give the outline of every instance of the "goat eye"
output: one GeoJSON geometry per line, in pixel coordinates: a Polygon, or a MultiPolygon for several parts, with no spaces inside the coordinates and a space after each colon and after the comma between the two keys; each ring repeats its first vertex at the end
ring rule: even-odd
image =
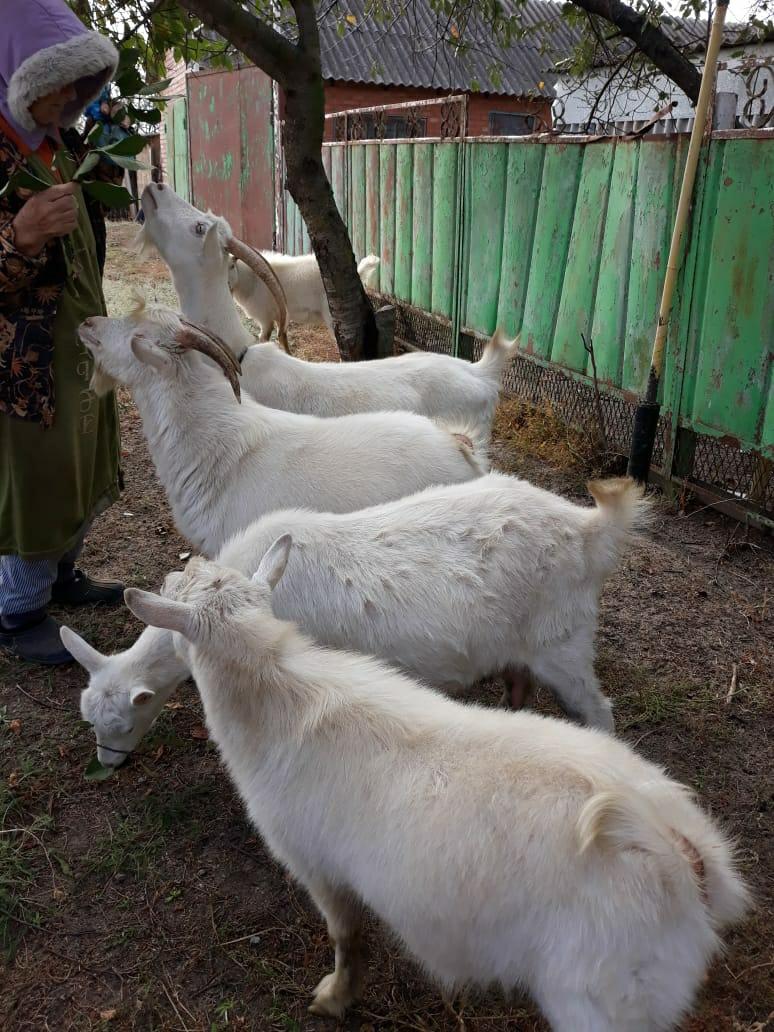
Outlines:
{"type": "Polygon", "coordinates": [[[202,236],[205,235],[207,227],[206,224],[200,221],[196,223],[195,228],[196,235],[202,236]]]}

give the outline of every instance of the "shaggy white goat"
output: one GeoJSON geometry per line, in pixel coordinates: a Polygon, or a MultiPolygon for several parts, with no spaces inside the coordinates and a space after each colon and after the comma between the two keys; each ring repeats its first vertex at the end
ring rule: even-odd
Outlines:
{"type": "Polygon", "coordinates": [[[266,512],[282,506],[307,505],[334,512],[351,511],[411,493],[433,484],[462,482],[482,474],[487,462],[481,442],[463,426],[456,434],[423,417],[409,413],[374,413],[327,419],[289,413],[261,406],[247,397],[237,406],[221,373],[191,348],[205,349],[235,384],[235,361],[224,346],[165,308],[145,307],[124,318],[91,317],[80,324],[80,336],[94,357],[97,390],[114,381],[130,386],[158,476],[166,491],[178,530],[208,556],[214,556],[226,539],[266,512]]]}
{"type": "MultiPolygon", "coordinates": [[[[142,244],[155,246],[169,267],[184,316],[218,334],[241,361],[244,388],[260,403],[294,412],[325,416],[347,415],[354,412],[404,410],[440,419],[453,419],[476,425],[480,433],[488,435],[499,394],[502,373],[518,346],[496,334],[477,363],[431,353],[413,353],[372,362],[342,363],[308,363],[284,353],[272,343],[257,344],[242,322],[228,287],[234,240],[226,220],[198,210],[167,187],[151,184],[143,193],[144,227],[141,234],[142,244]]],[[[246,301],[251,281],[255,292],[265,292],[265,286],[240,261],[236,275],[242,285],[234,294],[252,316],[246,301]]],[[[292,317],[297,319],[292,283],[287,282],[282,262],[292,260],[266,253],[284,286],[292,317]]]]}
{"type": "MultiPolygon", "coordinates": [[[[611,702],[600,692],[593,665],[599,591],[626,543],[629,532],[644,522],[649,508],[632,481],[612,480],[589,484],[598,504],[595,509],[583,508],[517,478],[495,473],[468,483],[429,489],[407,498],[346,515],[294,510],[270,513],[227,541],[217,557],[221,564],[251,575],[271,542],[283,531],[291,531],[295,543],[286,572],[274,595],[276,615],[299,622],[302,629],[324,645],[376,654],[434,686],[459,694],[485,676],[503,674],[515,709],[521,705],[526,671],[551,689],[569,715],[587,724],[612,731],[611,702]]],[[[101,763],[117,766],[136,746],[188,672],[162,630],[146,629],[131,649],[110,657],[102,655],[66,627],[61,638],[73,656],[91,675],[81,698],[82,715],[94,728],[101,763]]]]}
{"type": "Polygon", "coordinates": [[[335,969],[318,984],[310,1010],[338,1018],[361,994],[363,910],[372,909],[446,992],[471,984],[527,988],[556,1032],[652,1032],[672,1028],[689,1008],[711,958],[720,949],[719,930],[742,915],[748,898],[726,839],[679,785],[624,744],[605,735],[528,713],[502,713],[450,701],[374,659],[321,648],[272,614],[271,590],[282,576],[292,538],[286,534],[269,549],[252,581],[224,566],[194,559],[183,574],[173,574],[166,598],[135,589],[126,590],[127,606],[145,623],[171,630],[201,693],[207,725],[251,817],[272,852],[307,889],[324,916],[335,948],[335,969]]]}

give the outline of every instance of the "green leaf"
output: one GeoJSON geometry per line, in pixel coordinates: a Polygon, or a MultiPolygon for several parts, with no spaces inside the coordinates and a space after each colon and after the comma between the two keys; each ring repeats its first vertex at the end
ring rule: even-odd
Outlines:
{"type": "Polygon", "coordinates": [[[128,170],[145,170],[150,167],[144,163],[139,161],[134,158],[111,154],[110,159],[114,164],[128,170]]]}
{"type": "Polygon", "coordinates": [[[111,777],[114,772],[114,768],[104,767],[100,762],[95,755],[85,769],[84,776],[86,780],[95,781],[103,781],[111,777]]]}
{"type": "Polygon", "coordinates": [[[135,67],[130,67],[115,77],[114,81],[119,93],[119,97],[127,97],[137,95],[144,85],[142,77],[135,67]]]}
{"type": "Polygon", "coordinates": [[[138,48],[132,47],[121,47],[119,54],[119,58],[115,78],[130,69],[134,69],[140,57],[140,52],[138,48]]]}
{"type": "Polygon", "coordinates": [[[156,82],[144,85],[137,93],[138,96],[143,96],[156,93],[160,93],[169,86],[172,80],[170,77],[156,82]]]}
{"type": "Polygon", "coordinates": [[[147,143],[147,138],[138,134],[131,134],[112,144],[107,145],[99,150],[112,157],[116,155],[127,156],[135,156],[143,150],[147,143]]]}
{"type": "Polygon", "coordinates": [[[104,126],[103,123],[98,121],[94,125],[87,135],[86,140],[87,145],[92,147],[97,146],[102,135],[104,126]]]}
{"type": "Polygon", "coordinates": [[[0,190],[0,198],[19,189],[26,189],[37,192],[50,188],[51,184],[42,180],[25,170],[19,170],[12,175],[4,186],[0,190]]]}
{"type": "Polygon", "coordinates": [[[128,104],[127,109],[130,116],[134,121],[152,125],[156,125],[160,123],[162,117],[161,112],[158,108],[152,108],[144,109],[128,104]]]}
{"type": "Polygon", "coordinates": [[[94,151],[87,154],[72,176],[73,180],[78,180],[97,165],[99,161],[99,153],[94,151]]]}
{"type": "Polygon", "coordinates": [[[126,208],[135,200],[126,188],[103,182],[87,181],[82,183],[83,190],[107,206],[113,208],[126,208]]]}

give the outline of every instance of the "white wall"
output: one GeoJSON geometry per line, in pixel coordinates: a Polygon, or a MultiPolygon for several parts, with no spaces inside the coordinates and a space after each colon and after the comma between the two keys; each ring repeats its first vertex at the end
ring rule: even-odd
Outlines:
{"type": "MultiPolygon", "coordinates": [[[[670,117],[677,119],[693,118],[693,107],[685,94],[664,76],[654,76],[647,86],[637,90],[623,89],[623,79],[620,75],[606,91],[594,115],[595,121],[646,120],[672,99],[678,102],[670,117]]],[[[766,79],[767,83],[762,99],[764,112],[771,113],[774,108],[774,42],[721,49],[720,54],[717,91],[737,94],[737,116],[745,126],[758,124],[755,119],[761,110],[761,101],[755,101],[752,106],[752,122],[745,114],[745,105],[748,99],[748,88],[743,75],[745,67],[753,59],[765,66],[758,71],[754,92],[758,93],[766,79]]],[[[563,119],[566,124],[581,123],[588,120],[599,92],[610,75],[610,69],[601,68],[584,81],[568,78],[560,79],[556,85],[557,100],[564,103],[563,119]]],[[[554,102],[554,118],[562,109],[554,102]]],[[[774,126],[774,117],[769,123],[774,126]]]]}

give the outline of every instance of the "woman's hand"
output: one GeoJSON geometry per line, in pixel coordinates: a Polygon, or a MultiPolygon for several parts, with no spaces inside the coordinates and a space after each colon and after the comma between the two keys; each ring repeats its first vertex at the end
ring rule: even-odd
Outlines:
{"type": "Polygon", "coordinates": [[[78,220],[78,204],[74,195],[78,187],[76,182],[53,186],[31,195],[13,220],[15,245],[18,250],[29,256],[37,256],[51,239],[67,235],[76,228],[78,220]]]}

